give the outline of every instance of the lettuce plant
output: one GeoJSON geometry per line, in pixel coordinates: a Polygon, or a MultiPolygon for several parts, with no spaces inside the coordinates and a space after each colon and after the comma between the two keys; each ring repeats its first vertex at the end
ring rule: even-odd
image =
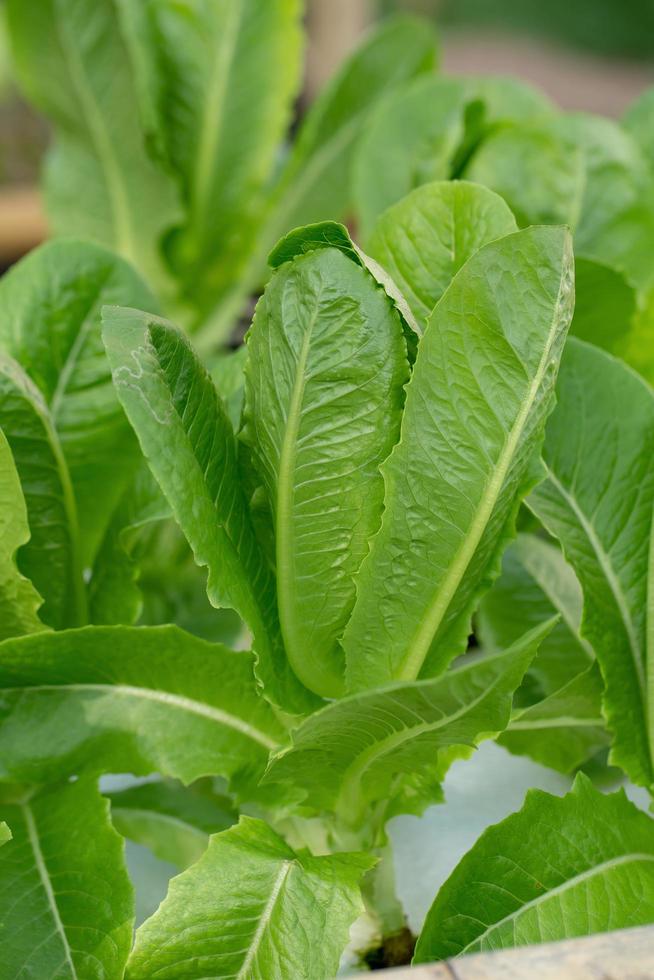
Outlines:
{"type": "MultiPolygon", "coordinates": [[[[55,240],[26,258],[0,283],[0,717],[0,937],[6,976],[140,978],[333,978],[354,922],[366,910],[371,944],[409,959],[413,943],[395,889],[387,822],[440,801],[448,767],[488,737],[568,772],[610,745],[610,760],[640,786],[652,790],[650,572],[654,476],[654,396],[645,382],[615,357],[568,334],[575,302],[572,237],[562,226],[519,227],[507,203],[490,189],[467,182],[442,181],[419,188],[381,218],[371,234],[381,261],[368,257],[334,221],[300,228],[283,238],[271,254],[272,276],[257,306],[244,349],[210,375],[183,332],[159,316],[155,299],[124,260],[96,245],[55,240]],[[133,934],[134,904],[120,834],[139,842],[181,869],[162,904],[133,934]],[[191,554],[196,564],[186,629],[168,622],[167,590],[182,602],[191,554]],[[197,576],[204,574],[214,622],[197,627],[197,576]],[[97,780],[111,772],[151,778],[119,790],[97,780]],[[153,603],[139,593],[156,573],[170,584],[153,603]],[[481,650],[469,645],[473,617],[481,650]]],[[[417,944],[416,961],[650,922],[654,919],[654,823],[621,794],[604,796],[582,774],[564,799],[531,792],[522,811],[486,832],[439,892],[417,944]]]]}
{"type": "Polygon", "coordinates": [[[284,145],[302,74],[303,0],[235,0],[229,3],[181,0],[9,0],[8,19],[16,69],[26,94],[53,124],[55,138],[44,168],[45,201],[53,232],[92,239],[121,254],[138,269],[165,308],[196,334],[202,346],[225,340],[249,297],[266,279],[266,256],[280,236],[301,223],[346,215],[351,203],[349,174],[355,141],[372,107],[399,84],[433,67],[437,53],[431,27],[407,18],[390,21],[379,28],[345,64],[309,110],[290,148],[284,145]]]}

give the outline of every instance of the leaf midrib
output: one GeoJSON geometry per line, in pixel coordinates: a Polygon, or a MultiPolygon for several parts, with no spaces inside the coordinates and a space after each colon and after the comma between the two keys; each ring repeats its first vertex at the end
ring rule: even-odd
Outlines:
{"type": "Polygon", "coordinates": [[[431,645],[481,540],[498,499],[531,410],[538,394],[549,363],[553,346],[560,328],[560,307],[565,278],[562,274],[547,340],[538,367],[491,476],[487,483],[469,528],[450,565],[442,585],[435,592],[420,621],[408,648],[408,652],[395,675],[399,680],[412,680],[417,678],[428,654],[431,645]]]}
{"type": "Polygon", "coordinates": [[[27,802],[20,805],[24,819],[29,842],[34,856],[35,865],[50,909],[56,932],[60,937],[65,954],[65,958],[70,970],[71,980],[78,980],[78,975],[73,961],[70,947],[63,923],[60,915],[54,891],[40,843],[39,835],[31,808],[27,802]]]}
{"type": "Polygon", "coordinates": [[[561,894],[580,883],[589,880],[598,875],[615,867],[626,864],[640,862],[654,862],[654,855],[639,852],[635,852],[605,861],[572,877],[561,884],[549,890],[544,894],[536,897],[487,927],[483,932],[459,951],[457,957],[477,948],[481,948],[480,943],[507,922],[517,919],[527,910],[535,907],[557,895],[561,894]]]}
{"type": "Polygon", "coordinates": [[[219,708],[196,701],[186,696],[165,691],[160,691],[122,683],[108,684],[91,682],[85,683],[42,684],[18,687],[2,686],[2,693],[39,693],[48,691],[79,692],[86,691],[117,694],[128,697],[134,697],[169,705],[175,708],[210,720],[234,730],[256,742],[268,751],[275,751],[280,747],[278,742],[268,735],[246,721],[219,708]]]}
{"type": "Polygon", "coordinates": [[[288,875],[294,862],[290,860],[283,861],[272,887],[270,895],[261,915],[244,960],[234,980],[245,980],[251,976],[248,972],[257,954],[264,934],[271,920],[277,902],[282,891],[288,875]]]}

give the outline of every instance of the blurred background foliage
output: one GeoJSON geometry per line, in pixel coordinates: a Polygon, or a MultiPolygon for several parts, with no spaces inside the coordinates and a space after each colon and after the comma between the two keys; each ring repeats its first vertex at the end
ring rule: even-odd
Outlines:
{"type": "Polygon", "coordinates": [[[385,13],[401,10],[437,17],[441,27],[492,28],[554,41],[600,54],[624,58],[649,59],[654,57],[654,3],[650,0],[380,0],[380,10],[385,13]]]}

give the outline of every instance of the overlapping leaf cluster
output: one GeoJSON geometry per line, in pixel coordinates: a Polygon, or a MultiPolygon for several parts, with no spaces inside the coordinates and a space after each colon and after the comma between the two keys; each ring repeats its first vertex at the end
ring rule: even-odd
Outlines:
{"type": "MultiPolygon", "coordinates": [[[[653,276],[642,251],[654,233],[651,146],[640,134],[647,99],[619,126],[559,115],[537,95],[511,82],[426,77],[378,98],[390,51],[399,44],[393,85],[425,67],[432,46],[412,24],[386,28],[354,59],[313,109],[273,190],[269,184],[273,148],[287,119],[298,33],[296,4],[41,1],[10,5],[15,47],[33,92],[58,122],[48,177],[51,206],[68,228],[128,253],[156,288],[157,299],[125,260],[98,244],[69,239],[51,242],[24,259],[0,284],[0,942],[7,977],[333,977],[353,922],[366,906],[382,935],[401,928],[385,829],[389,818],[439,802],[448,766],[488,737],[566,773],[608,756],[637,785],[654,785],[653,629],[654,393],[617,353],[645,371],[653,276]],[[238,295],[263,282],[262,257],[275,238],[306,218],[336,217],[354,201],[365,251],[333,219],[296,228],[278,242],[243,350],[207,369],[182,331],[160,316],[163,305],[229,314],[238,295]],[[181,869],[160,909],[132,935],[134,904],[120,834],[142,843],[181,869]],[[125,772],[155,778],[101,794],[98,777],[125,772]],[[61,77],[58,89],[31,67],[44,51],[61,77]],[[236,166],[232,134],[247,150],[247,166],[236,166]]],[[[523,810],[484,834],[438,895],[417,945],[417,961],[649,922],[654,918],[654,824],[621,795],[602,796],[582,774],[564,800],[532,792],[523,810]]]]}

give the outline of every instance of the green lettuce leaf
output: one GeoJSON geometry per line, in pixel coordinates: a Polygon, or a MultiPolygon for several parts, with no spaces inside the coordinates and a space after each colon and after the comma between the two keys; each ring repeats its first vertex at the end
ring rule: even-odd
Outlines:
{"type": "Polygon", "coordinates": [[[83,563],[91,562],[111,514],[132,477],[139,458],[138,446],[113,389],[109,365],[103,347],[100,326],[100,310],[107,302],[155,310],[154,298],[126,262],[97,245],[70,240],[46,243],[13,267],[0,283],[0,350],[16,360],[38,388],[48,408],[66,462],[75,496],[83,563]]]}
{"type": "Polygon", "coordinates": [[[249,335],[244,434],[259,480],[267,494],[275,526],[278,605],[286,652],[296,674],[307,687],[328,698],[340,695],[344,688],[344,657],[338,642],[355,601],[354,577],[368,549],[368,539],[379,528],[384,490],[379,468],[399,436],[404,388],[409,372],[401,324],[391,302],[366,271],[333,248],[303,254],[277,271],[258,306],[249,335]]]}
{"type": "Polygon", "coordinates": [[[626,111],[622,119],[622,124],[640,146],[650,161],[654,164],[654,88],[648,88],[626,111]]]}
{"type": "Polygon", "coordinates": [[[271,752],[285,739],[284,730],[268,704],[257,692],[251,654],[202,641],[172,626],[140,628],[103,627],[39,634],[6,641],[0,645],[0,689],[2,693],[0,741],[0,780],[19,782],[43,782],[83,771],[145,774],[155,772],[187,782],[209,774],[232,778],[236,788],[255,784],[271,752]]]}
{"type": "Polygon", "coordinates": [[[292,228],[328,219],[345,218],[352,204],[351,169],[361,129],[372,110],[400,84],[433,68],[436,60],[436,39],[430,26],[423,21],[408,17],[386,19],[346,61],[314,102],[304,119],[295,142],[271,191],[260,225],[256,246],[233,289],[226,294],[202,333],[202,343],[224,333],[225,327],[241,309],[244,299],[267,279],[266,257],[276,242],[292,228]]]}
{"type": "Polygon", "coordinates": [[[110,793],[112,823],[118,832],[133,841],[147,847],[161,860],[186,868],[200,858],[208,846],[210,835],[226,829],[238,820],[232,802],[226,797],[220,797],[209,789],[198,786],[184,787],[172,782],[155,781],[146,783],[110,793]]]}
{"type": "Polygon", "coordinates": [[[553,224],[564,223],[576,228],[585,179],[584,157],[580,149],[556,130],[548,118],[541,122],[508,125],[494,129],[481,144],[464,171],[465,178],[487,186],[506,199],[521,227],[532,224],[553,224]]]}
{"type": "Polygon", "coordinates": [[[487,830],[454,870],[432,905],[418,941],[414,962],[421,963],[469,953],[490,951],[652,923],[654,919],[654,822],[625,798],[624,791],[606,796],[595,790],[587,778],[579,774],[571,792],[561,799],[534,789],[528,793],[522,810],[487,830]]]}
{"type": "Polygon", "coordinates": [[[425,329],[429,316],[454,276],[470,257],[484,245],[517,230],[516,222],[504,200],[485,188],[465,182],[448,181],[428,184],[414,191],[379,217],[368,245],[369,253],[386,270],[405,296],[421,330],[425,329]]]}
{"type": "Polygon", "coordinates": [[[426,183],[458,176],[468,157],[488,130],[502,121],[523,122],[552,113],[553,107],[542,94],[529,86],[508,78],[487,76],[451,77],[427,75],[396,89],[377,107],[366,124],[357,148],[353,171],[353,192],[359,231],[367,248],[369,236],[379,215],[414,189],[426,183]]]}
{"type": "Polygon", "coordinates": [[[180,332],[164,321],[138,311],[110,308],[103,311],[104,335],[117,393],[136,432],[147,461],[193,551],[197,564],[209,568],[207,590],[211,604],[235,609],[252,631],[258,663],[257,670],[268,698],[290,711],[300,713],[310,709],[316,700],[296,679],[284,653],[277,615],[275,580],[257,541],[241,480],[236,439],[224,406],[208,374],[180,332]]]}
{"type": "Polygon", "coordinates": [[[443,759],[454,746],[473,746],[503,730],[509,721],[513,694],[520,683],[539,645],[552,628],[554,620],[533,630],[504,653],[478,659],[451,670],[434,679],[393,685],[343,698],[309,717],[292,734],[292,746],[272,758],[264,781],[289,781],[307,791],[306,805],[315,810],[333,810],[348,824],[358,826],[370,819],[370,806],[381,801],[392,806],[392,797],[406,789],[402,784],[408,780],[410,792],[421,796],[425,802],[433,802],[434,790],[443,774],[443,759]]]}
{"type": "Polygon", "coordinates": [[[76,782],[53,787],[0,804],[0,816],[11,824],[13,839],[0,850],[0,944],[2,948],[2,972],[7,977],[33,977],[42,980],[74,980],[85,976],[121,980],[132,940],[134,917],[133,891],[124,862],[124,843],[109,823],[109,804],[99,793],[93,780],[85,777],[76,782]]]}
{"type": "Polygon", "coordinates": [[[20,549],[17,562],[19,570],[30,580],[44,601],[39,614],[44,623],[57,629],[84,624],[87,620],[86,597],[76,500],[62,448],[47,406],[40,391],[16,361],[0,351],[0,424],[10,448],[24,497],[30,534],[29,539],[20,549]]]}
{"type": "Polygon", "coordinates": [[[171,517],[170,509],[147,465],[142,463],[115,511],[105,533],[94,562],[88,587],[90,623],[108,625],[120,624],[131,625],[138,620],[143,604],[142,592],[136,581],[141,568],[135,552],[141,536],[154,525],[171,517]]]}
{"type": "Polygon", "coordinates": [[[549,423],[544,447],[546,478],[534,491],[527,502],[544,526],[561,541],[566,557],[578,576],[585,597],[581,633],[595,651],[605,683],[604,712],[615,738],[610,761],[621,766],[635,783],[651,787],[654,782],[652,747],[654,739],[647,681],[648,664],[653,656],[647,623],[648,607],[652,593],[651,545],[654,502],[654,394],[634,372],[604,352],[573,338],[565,351],[557,389],[558,406],[549,423]]]}
{"type": "Polygon", "coordinates": [[[138,929],[126,976],[130,980],[150,980],[154,976],[163,978],[252,977],[309,977],[313,980],[330,980],[337,972],[340,955],[347,943],[350,925],[363,910],[359,886],[361,878],[375,860],[363,854],[338,854],[312,857],[307,851],[296,853],[262,821],[243,816],[239,825],[213,837],[205,855],[188,870],[171,881],[168,895],[157,912],[138,929]]]}
{"type": "Polygon", "coordinates": [[[9,444],[1,428],[0,431],[0,640],[40,631],[46,628],[37,615],[43,601],[31,582],[20,573],[16,565],[16,551],[28,542],[30,535],[25,501],[9,444]]]}
{"type": "Polygon", "coordinates": [[[455,656],[465,651],[473,608],[496,574],[499,558],[513,527],[518,501],[534,485],[534,456],[541,442],[545,421],[551,409],[558,362],[572,313],[573,275],[569,234],[558,228],[534,228],[510,235],[481,249],[460,270],[434,310],[421,343],[407,394],[400,441],[382,468],[385,484],[383,522],[357,577],[357,600],[344,636],[349,686],[355,691],[395,679],[408,680],[440,673],[455,656]]]}
{"type": "Polygon", "coordinates": [[[522,533],[504,552],[501,575],[481,601],[476,617],[477,635],[485,651],[494,652],[504,649],[534,626],[555,615],[560,615],[560,622],[541,646],[538,656],[530,668],[522,705],[538,700],[556,691],[578,674],[585,671],[593,664],[595,657],[592,647],[580,634],[583,600],[581,588],[574,572],[556,545],[532,534],[522,533]]]}
{"type": "Polygon", "coordinates": [[[520,534],[503,555],[502,575],[482,600],[476,617],[477,635],[484,649],[492,653],[503,648],[549,616],[560,615],[560,621],[543,643],[515,700],[516,710],[507,731],[497,740],[515,754],[525,754],[543,764],[563,772],[570,772],[610,742],[601,712],[602,683],[591,645],[579,635],[583,600],[581,587],[558,547],[531,534],[520,534]]]}
{"type": "Polygon", "coordinates": [[[182,287],[183,297],[201,311],[208,311],[233,282],[250,251],[281,140],[285,135],[301,74],[303,37],[300,28],[301,0],[233,0],[229,3],[180,3],[173,0],[152,0],[144,4],[122,0],[118,3],[132,43],[132,55],[139,74],[150,138],[180,183],[185,212],[184,221],[167,240],[167,252],[182,287]]]}
{"type": "Polygon", "coordinates": [[[105,244],[132,262],[153,285],[167,284],[159,246],[162,233],[179,219],[178,194],[173,179],[149,159],[137,106],[136,83],[114,0],[35,0],[29,4],[13,0],[7,5],[14,61],[20,81],[30,100],[55,124],[55,142],[47,161],[45,181],[47,211],[55,233],[73,234],[105,244]]]}
{"type": "Polygon", "coordinates": [[[516,710],[505,732],[499,736],[498,742],[514,754],[527,755],[541,764],[563,773],[570,773],[611,743],[610,736],[606,729],[601,710],[603,685],[599,667],[595,664],[578,674],[541,701],[525,708],[516,710]]]}

